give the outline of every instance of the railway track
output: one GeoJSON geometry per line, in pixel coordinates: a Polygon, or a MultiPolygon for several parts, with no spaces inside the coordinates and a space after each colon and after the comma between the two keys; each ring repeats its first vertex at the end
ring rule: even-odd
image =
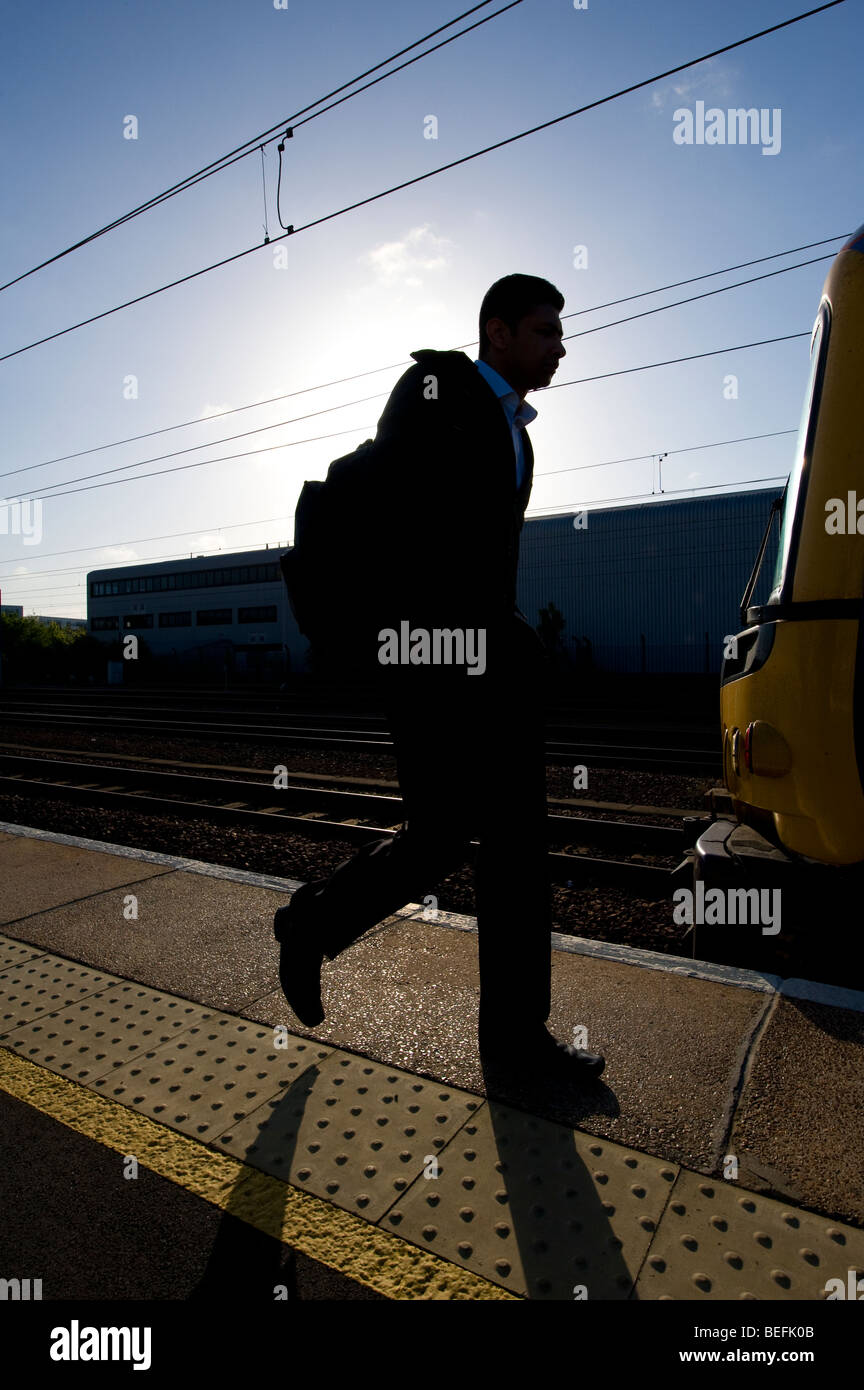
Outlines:
{"type": "MultiPolygon", "coordinates": [[[[138,733],[265,743],[335,752],[367,752],[392,755],[393,746],[384,717],[376,714],[349,714],[251,709],[201,708],[198,703],[157,707],[149,696],[139,702],[102,700],[95,706],[88,697],[35,701],[4,698],[0,706],[7,725],[138,733]]],[[[563,721],[559,718],[547,725],[546,758],[550,763],[683,773],[694,775],[716,775],[720,769],[720,748],[706,746],[717,737],[714,730],[672,728],[662,724],[636,727],[619,724],[563,721]]]]}
{"type": "MultiPolygon", "coordinates": [[[[211,824],[241,825],[271,832],[277,827],[319,838],[365,843],[396,832],[403,820],[401,797],[292,784],[276,788],[272,773],[238,779],[0,753],[0,789],[7,794],[57,799],[101,808],[204,819],[211,824]]],[[[685,829],[641,823],[614,821],[548,813],[550,875],[558,882],[609,883],[642,897],[666,898],[685,871],[683,857],[693,837],[685,829]],[[645,861],[649,859],[666,859],[665,865],[645,861]]]]}

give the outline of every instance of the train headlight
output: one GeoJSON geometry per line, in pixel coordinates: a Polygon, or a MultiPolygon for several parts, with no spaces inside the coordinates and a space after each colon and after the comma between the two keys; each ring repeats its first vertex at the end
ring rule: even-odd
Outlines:
{"type": "Polygon", "coordinates": [[[772,777],[780,777],[789,772],[792,766],[792,756],[791,751],[782,734],[768,722],[756,719],[749,724],[744,736],[744,762],[749,771],[756,775],[772,777]]]}

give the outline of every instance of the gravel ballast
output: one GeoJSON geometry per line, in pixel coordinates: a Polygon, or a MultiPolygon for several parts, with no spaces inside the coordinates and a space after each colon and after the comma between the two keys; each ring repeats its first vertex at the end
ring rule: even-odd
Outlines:
{"type": "MultiPolygon", "coordinates": [[[[119,809],[110,812],[47,798],[0,794],[0,817],[5,821],[302,880],[323,877],[357,849],[352,842],[314,839],[298,833],[217,826],[180,817],[119,809]]],[[[396,782],[395,760],[390,755],[323,751],[182,738],[160,739],[154,753],[152,738],[104,733],[97,738],[70,729],[54,730],[33,727],[14,729],[15,742],[45,751],[75,750],[82,758],[128,754],[184,763],[199,763],[271,771],[281,763],[293,772],[323,774],[335,787],[341,778],[357,777],[396,782]]],[[[553,929],[563,933],[676,954],[687,951],[683,943],[684,927],[672,922],[673,902],[636,899],[624,891],[608,887],[569,888],[552,884],[553,929]]],[[[547,767],[549,796],[701,810],[711,779],[650,772],[627,772],[617,769],[589,769],[587,789],[573,791],[571,770],[561,766],[547,767]]],[[[442,910],[474,915],[473,869],[467,864],[438,884],[427,887],[442,910]]],[[[574,879],[578,880],[578,860],[574,860],[574,879]]]]}

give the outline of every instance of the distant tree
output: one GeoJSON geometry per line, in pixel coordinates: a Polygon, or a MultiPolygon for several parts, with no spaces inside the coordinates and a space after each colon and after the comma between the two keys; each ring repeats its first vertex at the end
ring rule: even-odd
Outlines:
{"type": "Polygon", "coordinates": [[[536,629],[543,643],[555,664],[563,664],[565,657],[565,652],[563,635],[566,624],[565,617],[551,600],[547,606],[539,610],[540,620],[536,629]]]}
{"type": "Polygon", "coordinates": [[[79,629],[62,628],[56,623],[41,623],[33,616],[20,618],[3,613],[0,617],[0,657],[4,682],[23,681],[44,681],[61,683],[94,679],[104,682],[106,658],[119,658],[121,647],[120,641],[109,645],[79,629]]]}

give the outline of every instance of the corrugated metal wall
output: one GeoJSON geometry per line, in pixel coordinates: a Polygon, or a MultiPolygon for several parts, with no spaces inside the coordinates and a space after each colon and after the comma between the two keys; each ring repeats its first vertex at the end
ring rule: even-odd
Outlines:
{"type": "MultiPolygon", "coordinates": [[[[565,617],[564,650],[578,664],[589,650],[595,666],[607,671],[660,673],[719,672],[725,635],[739,631],[739,603],[754,563],[777,489],[759,490],[585,512],[586,529],[574,529],[572,514],[526,520],[521,537],[518,605],[535,627],[540,619],[540,609],[553,602],[565,617]]],[[[767,598],[776,553],[778,528],[775,524],[755,599],[767,598]]]]}

